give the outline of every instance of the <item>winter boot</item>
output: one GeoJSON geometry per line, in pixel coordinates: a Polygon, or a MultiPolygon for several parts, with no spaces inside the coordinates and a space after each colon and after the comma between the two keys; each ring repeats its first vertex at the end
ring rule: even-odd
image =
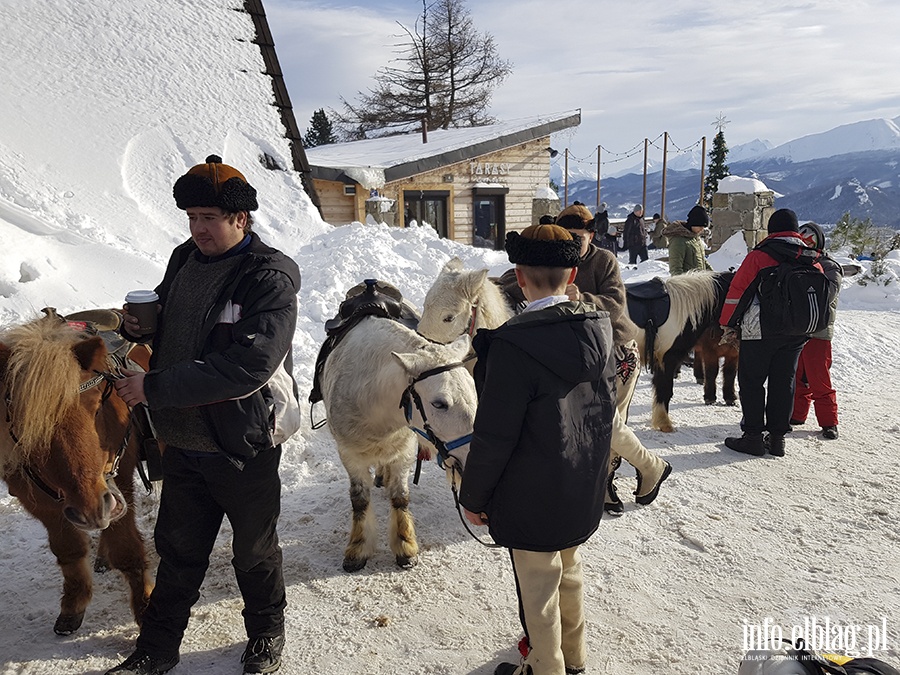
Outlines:
{"type": "Polygon", "coordinates": [[[621,456],[613,454],[610,461],[604,509],[607,513],[614,516],[618,516],[624,514],[624,506],[619,497],[614,483],[615,473],[621,465],[622,460],[621,456]]]}
{"type": "Polygon", "coordinates": [[[646,480],[640,471],[637,471],[637,488],[634,493],[636,503],[643,505],[648,505],[654,501],[658,495],[659,489],[662,483],[670,475],[672,468],[668,462],[663,461],[662,470],[655,476],[649,476],[650,480],[646,480]]]}
{"type": "Polygon", "coordinates": [[[778,457],[783,457],[785,454],[785,440],[783,435],[768,434],[765,444],[767,450],[770,455],[778,457]]]}
{"type": "Polygon", "coordinates": [[[283,635],[270,637],[256,637],[249,640],[241,659],[244,665],[243,670],[244,674],[253,673],[274,673],[280,668],[282,651],[286,640],[283,635]]]}
{"type": "Polygon", "coordinates": [[[607,513],[613,516],[621,516],[624,512],[624,505],[618,495],[614,482],[615,474],[610,471],[607,481],[607,488],[604,509],[607,513]]]}
{"type": "Polygon", "coordinates": [[[829,440],[833,440],[838,439],[839,435],[838,431],[838,427],[836,426],[831,426],[823,427],[822,431],[822,435],[824,439],[829,440]]]}
{"type": "Polygon", "coordinates": [[[757,433],[746,432],[740,437],[727,437],[725,440],[726,447],[740,453],[756,456],[761,456],[766,453],[762,433],[757,433]]]}
{"type": "Polygon", "coordinates": [[[105,675],[162,675],[175,667],[179,661],[178,655],[168,658],[158,658],[141,649],[138,649],[121,664],[107,671],[105,675]]]}
{"type": "Polygon", "coordinates": [[[498,665],[494,671],[494,675],[532,675],[532,670],[530,666],[524,664],[520,665],[513,664],[513,663],[506,662],[498,665]]]}

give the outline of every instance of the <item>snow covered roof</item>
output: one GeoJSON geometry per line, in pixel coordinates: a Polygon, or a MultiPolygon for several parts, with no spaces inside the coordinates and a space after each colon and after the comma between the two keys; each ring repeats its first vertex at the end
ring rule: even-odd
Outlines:
{"type": "Polygon", "coordinates": [[[563,112],[534,117],[516,119],[485,126],[429,131],[424,144],[420,133],[333,144],[307,149],[306,154],[315,178],[327,180],[352,180],[368,187],[378,187],[390,182],[525,143],[581,124],[581,110],[571,110],[563,112]]]}

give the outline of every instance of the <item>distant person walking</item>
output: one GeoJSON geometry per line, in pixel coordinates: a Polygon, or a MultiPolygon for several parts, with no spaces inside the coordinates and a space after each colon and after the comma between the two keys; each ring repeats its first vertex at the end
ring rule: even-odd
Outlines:
{"type": "Polygon", "coordinates": [[[604,202],[600,204],[597,212],[594,217],[594,226],[593,243],[600,248],[610,251],[615,256],[617,247],[618,230],[614,225],[610,224],[607,204],[604,202]]]}
{"type": "Polygon", "coordinates": [[[653,227],[650,233],[650,240],[651,238],[650,248],[661,249],[667,248],[668,244],[668,240],[664,233],[664,231],[668,224],[665,219],[661,217],[660,213],[655,213],[652,219],[653,227]]]}
{"type": "Polygon", "coordinates": [[[668,239],[669,258],[668,262],[670,275],[677,275],[693,270],[712,270],[705,256],[705,247],[701,237],[709,223],[708,213],[701,205],[695,205],[688,214],[687,221],[674,221],[668,224],[662,232],[668,239]]]}
{"type": "MultiPolygon", "coordinates": [[[[801,352],[796,374],[794,403],[790,423],[793,427],[805,423],[811,407],[814,406],[816,420],[822,430],[822,437],[827,440],[834,440],[838,438],[838,409],[836,393],[831,381],[830,370],[832,359],[832,342],[838,298],[837,293],[831,305],[831,317],[827,326],[822,330],[812,334],[801,352]]],[[[806,239],[810,245],[818,249],[825,249],[825,233],[817,223],[809,222],[800,227],[800,235],[806,239]]],[[[839,291],[843,277],[843,269],[841,265],[828,256],[822,256],[821,263],[825,274],[839,291]]]]}
{"type": "Polygon", "coordinates": [[[629,264],[636,264],[639,257],[642,262],[648,259],[647,241],[648,233],[643,217],[643,205],[637,204],[626,219],[623,232],[624,244],[629,253],[629,264]]]}

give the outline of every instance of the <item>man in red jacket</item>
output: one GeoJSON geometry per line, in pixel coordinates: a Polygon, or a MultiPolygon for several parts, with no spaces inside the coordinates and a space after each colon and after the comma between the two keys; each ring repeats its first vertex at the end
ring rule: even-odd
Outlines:
{"type": "Polygon", "coordinates": [[[791,209],[779,209],[773,213],[768,222],[768,236],[746,256],[730,285],[719,321],[726,335],[734,335],[736,326],[740,326],[740,351],[738,373],[742,411],[742,437],[729,437],[724,441],[727,447],[738,452],[759,456],[769,453],[775,456],[784,456],[784,436],[790,429],[789,422],[793,406],[795,377],[799,357],[808,336],[764,335],[760,322],[760,308],[756,282],[760,271],[778,264],[779,260],[768,253],[767,249],[795,249],[797,258],[802,250],[809,248],[799,232],[797,215],[791,209]],[[763,433],[768,431],[768,438],[764,438],[763,433]]]}

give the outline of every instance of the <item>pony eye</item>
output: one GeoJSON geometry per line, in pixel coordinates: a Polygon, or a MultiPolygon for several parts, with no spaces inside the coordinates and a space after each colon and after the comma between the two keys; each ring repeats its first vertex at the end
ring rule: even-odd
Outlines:
{"type": "Polygon", "coordinates": [[[444,323],[452,323],[455,317],[454,315],[448,315],[443,318],[444,323]]]}
{"type": "Polygon", "coordinates": [[[448,403],[444,400],[438,399],[438,400],[431,402],[432,407],[438,410],[447,410],[449,407],[448,403]]]}

